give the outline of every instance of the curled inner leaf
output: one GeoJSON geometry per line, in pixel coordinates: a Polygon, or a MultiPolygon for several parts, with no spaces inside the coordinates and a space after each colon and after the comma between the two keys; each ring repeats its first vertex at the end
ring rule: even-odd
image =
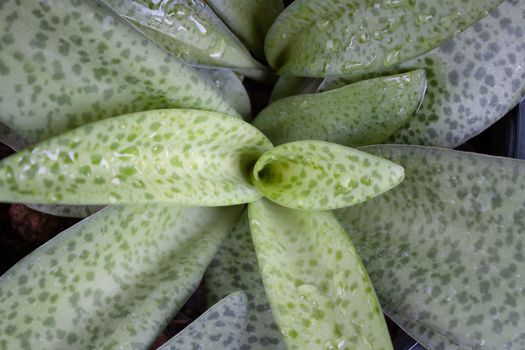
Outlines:
{"type": "Polygon", "coordinates": [[[393,188],[402,181],[404,175],[403,168],[387,160],[347,147],[321,141],[298,141],[279,146],[263,154],[257,161],[254,167],[252,175],[255,186],[265,196],[275,202],[287,207],[299,209],[317,209],[324,210],[350,206],[365,201],[393,188]]]}

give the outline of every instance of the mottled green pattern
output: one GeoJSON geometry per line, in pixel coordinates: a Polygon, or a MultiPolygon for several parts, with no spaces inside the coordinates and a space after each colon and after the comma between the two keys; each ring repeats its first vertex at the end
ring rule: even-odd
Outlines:
{"type": "Polygon", "coordinates": [[[264,52],[264,41],[266,33],[275,19],[284,8],[282,0],[204,0],[222,19],[237,36],[242,39],[255,55],[260,59],[265,59],[264,52]]]}
{"type": "Polygon", "coordinates": [[[401,182],[404,175],[403,168],[394,163],[358,150],[322,141],[298,141],[278,146],[262,155],[257,161],[253,169],[253,178],[255,186],[264,196],[273,201],[289,208],[317,210],[324,210],[344,207],[363,202],[391,189],[401,182]]]}
{"type": "Polygon", "coordinates": [[[234,68],[262,68],[262,65],[252,58],[248,51],[209,8],[203,0],[164,0],[160,1],[144,0],[102,0],[151,38],[176,56],[191,63],[234,68]]]}
{"type": "Polygon", "coordinates": [[[348,236],[331,212],[318,212],[294,210],[281,207],[264,199],[249,204],[249,213],[250,225],[258,262],[264,284],[276,321],[279,325],[289,349],[348,349],[373,350],[392,349],[389,336],[378,301],[365,269],[360,260],[348,236]]]}
{"type": "Polygon", "coordinates": [[[16,151],[24,148],[28,146],[28,142],[21,135],[11,128],[1,122],[0,123],[0,142],[8,146],[12,149],[16,151]]]}
{"type": "Polygon", "coordinates": [[[38,211],[44,213],[57,216],[77,218],[85,218],[95,213],[104,208],[104,206],[96,206],[74,205],[53,205],[33,204],[29,204],[25,203],[26,206],[30,208],[38,211]]]}
{"type": "Polygon", "coordinates": [[[247,320],[246,328],[241,341],[241,350],[286,350],[286,346],[280,332],[275,323],[261,279],[251,236],[247,213],[246,211],[233,230],[229,233],[209,266],[205,276],[207,299],[210,306],[235,291],[242,290],[246,293],[248,299],[247,320]]]}
{"type": "Polygon", "coordinates": [[[417,0],[392,0],[378,1],[356,0],[296,0],[280,14],[268,32],[265,44],[265,51],[268,62],[281,74],[320,77],[328,75],[346,74],[357,71],[364,72],[381,71],[418,56],[437,46],[460,30],[464,29],[486,15],[488,11],[500,4],[503,0],[417,0]]]}
{"type": "Polygon", "coordinates": [[[247,92],[242,83],[242,80],[231,69],[218,69],[198,68],[197,70],[214,85],[234,109],[247,121],[251,120],[251,108],[250,99],[247,92]]]}
{"type": "Polygon", "coordinates": [[[434,148],[411,146],[374,146],[364,150],[400,163],[405,167],[406,180],[394,190],[364,204],[338,211],[337,216],[350,234],[366,266],[383,305],[397,314],[397,319],[412,325],[408,329],[431,349],[450,349],[441,336],[446,336],[454,343],[469,349],[525,349],[525,280],[522,276],[525,266],[525,162],[434,148]]]}
{"type": "Polygon", "coordinates": [[[196,208],[167,205],[148,205],[144,206],[113,206],[83,221],[64,232],[20,262],[0,278],[0,349],[147,349],[164,325],[183,304],[197,285],[205,269],[226,233],[233,225],[238,216],[239,208],[196,208]]]}
{"type": "Polygon", "coordinates": [[[239,343],[246,326],[247,298],[245,292],[236,292],[221,300],[174,337],[158,349],[161,350],[194,350],[198,349],[207,350],[237,350],[241,348],[239,343]]]}
{"type": "Polygon", "coordinates": [[[220,113],[192,110],[173,109],[144,112],[111,118],[83,126],[41,143],[27,150],[22,151],[0,162],[0,200],[10,202],[77,204],[137,203],[171,203],[189,205],[229,205],[249,202],[261,197],[250,181],[251,166],[261,154],[272,147],[269,141],[257,129],[237,118],[220,113]]]}
{"type": "Polygon", "coordinates": [[[299,77],[288,75],[283,75],[285,76],[280,76],[273,88],[269,101],[270,104],[280,99],[287,97],[296,95],[309,93],[313,93],[317,92],[319,85],[323,80],[322,79],[310,78],[299,77]]]}
{"type": "Polygon", "coordinates": [[[269,138],[274,145],[300,140],[321,140],[353,147],[358,146],[381,143],[409,121],[414,115],[423,98],[426,87],[425,70],[416,70],[411,72],[399,75],[366,80],[324,93],[308,94],[284,98],[270,105],[259,114],[253,124],[269,138]]]}
{"type": "Polygon", "coordinates": [[[56,0],[50,5],[49,1],[39,0],[25,1],[7,0],[0,3],[0,121],[14,129],[31,142],[39,141],[69,129],[97,120],[123,114],[158,108],[192,108],[224,112],[231,114],[236,113],[213,87],[202,79],[193,69],[178,61],[104,9],[95,5],[94,1],[56,0]]]}

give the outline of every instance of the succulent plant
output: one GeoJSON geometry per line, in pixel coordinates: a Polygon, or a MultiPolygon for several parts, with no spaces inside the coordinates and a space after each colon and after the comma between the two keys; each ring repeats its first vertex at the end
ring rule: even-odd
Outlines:
{"type": "Polygon", "coordinates": [[[281,1],[124,0],[8,0],[0,3],[0,120],[4,125],[0,140],[19,152],[0,162],[0,201],[26,203],[41,211],[59,215],[87,217],[28,255],[0,278],[0,349],[77,349],[150,348],[162,328],[191,295],[204,275],[208,285],[208,303],[216,305],[161,348],[177,349],[392,349],[382,310],[429,349],[525,349],[524,243],[525,189],[520,180],[525,172],[525,162],[459,152],[430,146],[455,147],[499,119],[525,95],[525,0],[434,1],[297,0],[285,9],[281,1]],[[280,76],[269,104],[250,125],[249,99],[240,79],[243,75],[270,85],[275,78],[272,68],[280,76]],[[390,145],[386,142],[412,143],[416,145],[390,145]]]}

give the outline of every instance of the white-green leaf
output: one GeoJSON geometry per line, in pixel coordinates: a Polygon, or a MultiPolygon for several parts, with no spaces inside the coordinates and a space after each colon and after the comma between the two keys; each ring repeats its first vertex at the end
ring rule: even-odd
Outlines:
{"type": "Polygon", "coordinates": [[[281,334],[275,323],[264,288],[261,278],[251,236],[247,213],[245,212],[233,230],[229,233],[209,266],[204,279],[206,283],[205,288],[207,295],[208,304],[212,304],[238,290],[243,290],[246,294],[248,299],[247,320],[247,325],[241,341],[241,349],[246,350],[286,350],[286,346],[281,334]]]}
{"type": "Polygon", "coordinates": [[[426,87],[425,70],[416,70],[399,75],[377,78],[363,81],[334,90],[322,93],[307,94],[284,98],[270,105],[259,114],[253,124],[260,130],[276,145],[299,140],[319,140],[331,142],[353,147],[358,146],[381,143],[406,124],[414,115],[424,96],[426,87]]]}
{"type": "Polygon", "coordinates": [[[236,350],[240,349],[240,340],[244,332],[246,326],[247,306],[247,298],[245,292],[236,292],[226,297],[213,306],[178,334],[160,347],[159,350],[194,350],[198,349],[207,350],[219,349],[226,350],[236,350]]]}
{"type": "Polygon", "coordinates": [[[525,162],[506,158],[491,157],[436,148],[409,146],[374,146],[365,150],[399,163],[405,167],[406,179],[400,186],[386,194],[361,205],[338,211],[337,216],[350,234],[369,272],[382,304],[419,340],[430,349],[449,349],[448,342],[467,349],[525,349],[525,280],[522,275],[525,270],[525,189],[523,183],[525,176],[525,162]]]}
{"type": "Polygon", "coordinates": [[[26,206],[30,208],[46,214],[65,217],[80,218],[85,218],[89,216],[94,214],[104,208],[104,206],[97,206],[75,205],[51,205],[35,204],[31,204],[25,203],[26,206]]]}
{"type": "Polygon", "coordinates": [[[234,110],[210,84],[201,79],[197,72],[171,56],[137,32],[110,11],[95,5],[95,1],[58,0],[51,2],[43,0],[25,1],[8,0],[0,2],[0,80],[0,121],[12,128],[33,143],[64,131],[96,120],[139,111],[163,108],[194,108],[235,114],[234,110]]]}
{"type": "Polygon", "coordinates": [[[216,69],[198,68],[197,70],[214,85],[234,109],[247,121],[251,120],[251,108],[250,99],[247,92],[242,83],[242,80],[230,69],[222,68],[224,69],[216,69]]]}
{"type": "Polygon", "coordinates": [[[131,23],[144,33],[176,56],[190,63],[235,68],[250,68],[263,69],[262,65],[252,58],[249,52],[236,38],[213,12],[203,0],[166,0],[162,1],[148,0],[102,0],[131,23]]]}
{"type": "Polygon", "coordinates": [[[286,207],[298,209],[321,210],[340,208],[363,202],[393,188],[403,180],[404,173],[403,168],[389,161],[352,148],[322,141],[298,141],[278,146],[263,154],[257,161],[253,169],[252,177],[256,188],[267,198],[286,207]]]}
{"type": "Polygon", "coordinates": [[[275,19],[284,8],[282,0],[205,0],[208,5],[212,8],[238,37],[242,39],[254,54],[260,59],[264,60],[264,41],[266,33],[275,19]]]}
{"type": "Polygon", "coordinates": [[[280,14],[268,32],[265,44],[265,51],[268,62],[282,75],[286,74],[319,77],[357,72],[381,71],[418,56],[437,46],[457,32],[466,28],[484,16],[502,2],[502,0],[466,0],[462,1],[450,0],[389,0],[380,2],[359,0],[296,0],[280,14]]]}
{"type": "Polygon", "coordinates": [[[143,112],[107,119],[80,127],[43,142],[0,161],[0,200],[10,202],[77,204],[140,203],[169,203],[189,205],[230,205],[250,202],[261,196],[250,180],[251,167],[259,156],[272,147],[267,138],[251,125],[235,117],[215,112],[173,109],[143,112]]]}
{"type": "Polygon", "coordinates": [[[264,199],[249,204],[250,226],[261,274],[274,316],[284,336],[289,349],[351,349],[370,350],[393,349],[380,307],[366,271],[353,246],[348,235],[331,212],[303,211],[285,208],[264,199]]]}
{"type": "Polygon", "coordinates": [[[171,205],[112,206],[70,228],[25,258],[0,278],[0,342],[0,349],[147,349],[166,323],[183,304],[198,284],[206,267],[225,235],[238,218],[239,208],[218,208],[180,207],[171,205]]]}

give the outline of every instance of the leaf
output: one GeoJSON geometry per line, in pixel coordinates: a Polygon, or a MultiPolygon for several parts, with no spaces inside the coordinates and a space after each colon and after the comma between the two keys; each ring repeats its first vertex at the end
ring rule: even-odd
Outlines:
{"type": "Polygon", "coordinates": [[[331,142],[353,147],[369,144],[381,143],[403,126],[413,117],[424,96],[426,85],[425,70],[416,70],[411,72],[393,76],[377,78],[363,81],[324,93],[307,94],[284,98],[270,105],[259,114],[253,124],[260,130],[276,145],[299,140],[319,140],[331,142]]]}
{"type": "Polygon", "coordinates": [[[268,32],[265,43],[265,51],[268,62],[282,75],[286,74],[317,77],[362,72],[381,71],[418,56],[432,49],[456,33],[466,28],[480,19],[502,2],[502,0],[468,0],[464,1],[446,0],[437,2],[433,0],[369,1],[351,0],[347,1],[329,0],[296,0],[280,14],[268,32]]]}
{"type": "Polygon", "coordinates": [[[262,199],[249,204],[250,226],[261,274],[275,319],[283,334],[289,349],[340,349],[345,347],[353,349],[393,349],[381,309],[367,274],[348,236],[331,212],[302,211],[284,208],[262,199]]]}
{"type": "Polygon", "coordinates": [[[260,69],[265,68],[253,58],[248,51],[236,38],[206,4],[204,0],[174,0],[170,1],[142,0],[102,0],[144,33],[176,56],[191,63],[232,68],[251,68],[260,69]]]}
{"type": "Polygon", "coordinates": [[[443,337],[460,347],[471,349],[517,349],[525,347],[525,300],[524,296],[525,282],[520,273],[524,270],[525,192],[522,179],[525,175],[525,162],[434,148],[411,146],[371,146],[364,150],[400,163],[405,167],[406,180],[394,190],[361,205],[337,211],[337,216],[352,238],[369,272],[382,304],[394,313],[401,324],[409,324],[408,331],[430,349],[442,349],[443,337]]]}
{"type": "Polygon", "coordinates": [[[241,349],[246,350],[286,350],[286,346],[280,332],[276,326],[262,282],[253,245],[249,226],[247,210],[234,228],[227,236],[208,268],[205,277],[207,300],[209,305],[214,303],[235,291],[241,289],[245,292],[248,300],[247,319],[246,329],[241,340],[241,349]]]}
{"type": "Polygon", "coordinates": [[[233,226],[240,208],[217,208],[179,207],[170,205],[114,206],[105,209],[65,231],[20,262],[0,278],[0,314],[7,316],[0,319],[1,338],[0,349],[81,349],[85,348],[102,349],[147,349],[158,333],[192,293],[225,234],[233,226]]]}
{"type": "Polygon", "coordinates": [[[180,109],[143,112],[108,119],[80,127],[18,153],[0,162],[0,197],[2,201],[15,202],[73,204],[143,203],[170,203],[188,205],[230,205],[249,202],[261,197],[249,180],[251,167],[260,155],[273,146],[257,129],[237,118],[220,113],[180,109]]]}
{"type": "Polygon", "coordinates": [[[322,81],[321,79],[307,78],[302,77],[288,76],[280,76],[272,91],[271,95],[269,99],[269,103],[271,104],[280,99],[291,96],[310,93],[316,93],[319,85],[322,81]]]}
{"type": "Polygon", "coordinates": [[[104,208],[104,206],[95,206],[73,205],[53,205],[31,204],[26,203],[25,205],[30,208],[37,211],[48,214],[57,216],[77,218],[85,218],[94,214],[104,208]]]}
{"type": "Polygon", "coordinates": [[[244,120],[248,121],[251,120],[251,108],[250,99],[247,92],[242,83],[242,81],[231,69],[210,69],[201,68],[196,69],[217,88],[228,102],[242,116],[244,120]]]}
{"type": "Polygon", "coordinates": [[[6,145],[15,151],[24,148],[28,146],[28,142],[18,133],[14,130],[6,125],[0,122],[0,142],[6,145]]]}
{"type": "Polygon", "coordinates": [[[264,41],[266,33],[275,19],[284,8],[283,1],[279,0],[205,0],[207,4],[211,7],[236,35],[243,40],[253,53],[260,59],[264,60],[264,41]]]}
{"type": "Polygon", "coordinates": [[[236,114],[217,91],[200,77],[194,70],[170,56],[105,9],[97,6],[93,1],[60,0],[52,1],[23,1],[7,0],[0,3],[0,31],[2,35],[0,65],[0,104],[2,108],[0,120],[33,143],[93,121],[124,114],[162,108],[194,108],[236,114]]]}
{"type": "Polygon", "coordinates": [[[229,350],[240,349],[239,342],[246,326],[246,318],[247,298],[245,293],[241,291],[232,294],[221,300],[165,344],[158,348],[160,350],[167,350],[221,349],[229,350]]]}
{"type": "Polygon", "coordinates": [[[354,149],[321,141],[299,141],[275,147],[265,153],[258,159],[254,167],[252,176],[255,187],[267,198],[286,207],[298,209],[323,210],[345,207],[365,201],[393,188],[403,180],[403,168],[391,162],[354,149]]]}

